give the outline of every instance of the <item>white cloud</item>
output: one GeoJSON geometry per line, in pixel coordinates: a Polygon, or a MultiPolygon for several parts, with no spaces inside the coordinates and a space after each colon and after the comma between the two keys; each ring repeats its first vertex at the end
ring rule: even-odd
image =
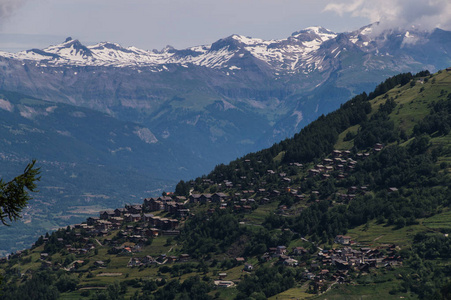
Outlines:
{"type": "Polygon", "coordinates": [[[366,18],[371,22],[380,22],[380,26],[384,28],[410,28],[413,26],[426,30],[431,30],[438,27],[447,30],[451,29],[451,2],[448,0],[379,0],[375,1],[349,0],[338,3],[329,3],[324,9],[324,11],[331,11],[336,13],[341,16],[349,15],[353,17],[362,17],[366,18]]]}

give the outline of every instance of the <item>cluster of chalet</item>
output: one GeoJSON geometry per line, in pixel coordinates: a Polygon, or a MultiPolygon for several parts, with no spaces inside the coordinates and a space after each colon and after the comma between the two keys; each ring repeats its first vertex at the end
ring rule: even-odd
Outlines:
{"type": "MultiPolygon", "coordinates": [[[[90,251],[94,249],[95,249],[95,247],[93,243],[87,243],[86,245],[81,248],[74,247],[70,244],[67,244],[64,246],[66,250],[70,253],[77,254],[86,254],[90,251]]],[[[86,238],[82,238],[86,243],[88,239],[86,238]]]]}
{"type": "MultiPolygon", "coordinates": [[[[345,151],[337,150],[333,150],[330,156],[333,158],[324,158],[322,164],[317,165],[313,168],[308,171],[310,177],[313,177],[319,175],[324,179],[328,179],[331,175],[330,173],[334,171],[340,171],[336,178],[341,179],[346,178],[346,171],[351,171],[356,167],[357,161],[352,158],[351,151],[347,150],[345,151]]],[[[370,156],[370,152],[366,152],[364,153],[357,153],[356,155],[357,159],[364,159],[370,156]]],[[[375,144],[373,150],[376,151],[380,151],[384,148],[382,144],[375,144]]]]}
{"type": "MultiPolygon", "coordinates": [[[[308,264],[304,262],[300,263],[295,258],[301,257],[308,254],[308,250],[302,247],[294,247],[289,254],[288,249],[284,246],[279,246],[271,249],[261,257],[261,260],[268,261],[272,258],[279,257],[279,263],[289,266],[295,267],[299,266],[305,268],[305,272],[302,275],[305,279],[314,280],[314,285],[319,288],[326,285],[328,281],[334,281],[340,283],[350,282],[349,271],[363,272],[367,272],[372,268],[390,268],[395,266],[402,265],[402,258],[396,254],[399,249],[394,245],[390,245],[385,247],[373,248],[363,247],[357,250],[350,247],[345,247],[341,249],[321,250],[315,259],[308,264]],[[330,271],[330,266],[334,266],[335,272],[330,271]]],[[[347,245],[351,242],[350,237],[346,236],[337,236],[337,240],[347,245]]]]}
{"type": "Polygon", "coordinates": [[[225,202],[231,198],[227,195],[223,193],[215,193],[213,194],[193,194],[189,196],[189,202],[192,203],[199,203],[203,204],[210,203],[221,203],[225,202]]]}
{"type": "Polygon", "coordinates": [[[165,211],[170,213],[180,218],[185,218],[189,216],[189,209],[186,208],[187,201],[186,197],[180,196],[173,198],[166,196],[155,198],[148,198],[144,199],[143,207],[147,211],[165,211]]]}
{"type": "Polygon", "coordinates": [[[351,237],[350,236],[338,235],[337,235],[334,240],[335,243],[344,245],[348,245],[352,243],[351,237]]]}
{"type": "MultiPolygon", "coordinates": [[[[291,178],[287,177],[287,174],[283,172],[279,173],[278,174],[282,182],[289,184],[292,182],[291,178]]],[[[292,163],[289,165],[293,166],[297,166],[295,167],[302,168],[303,166],[303,164],[297,163],[292,163]]],[[[267,169],[267,173],[271,175],[275,175],[277,173],[273,170],[269,169],[268,171],[267,169]]]]}
{"type": "Polygon", "coordinates": [[[183,262],[187,262],[191,259],[190,258],[189,254],[181,254],[178,256],[167,256],[166,254],[162,254],[157,257],[153,257],[148,255],[143,257],[132,257],[128,262],[127,266],[130,267],[138,267],[155,265],[159,265],[167,263],[183,262]]]}
{"type": "Polygon", "coordinates": [[[351,186],[350,188],[349,186],[347,193],[337,193],[336,195],[341,201],[351,200],[355,198],[357,194],[365,194],[368,190],[367,186],[358,186],[360,187],[355,186],[351,186]]]}
{"type": "Polygon", "coordinates": [[[394,267],[402,264],[402,258],[396,254],[399,249],[396,245],[392,245],[375,248],[363,247],[358,249],[354,249],[348,246],[353,243],[350,236],[338,235],[335,239],[336,243],[345,245],[343,249],[320,250],[316,258],[308,264],[304,262],[300,263],[295,259],[308,254],[308,250],[302,247],[293,247],[290,253],[286,246],[279,246],[272,248],[260,258],[263,261],[268,261],[276,257],[279,259],[279,263],[294,267],[298,266],[306,268],[303,274],[304,279],[315,280],[315,285],[319,286],[324,285],[327,281],[350,282],[349,276],[347,276],[349,271],[368,272],[370,268],[394,267]],[[331,265],[337,270],[334,274],[329,270],[331,265]]]}
{"type": "MultiPolygon", "coordinates": [[[[64,238],[58,238],[57,243],[69,253],[80,255],[88,254],[91,250],[95,249],[95,244],[92,243],[92,238],[99,236],[107,236],[111,231],[121,229],[118,233],[118,237],[125,237],[128,242],[135,243],[135,246],[122,246],[117,243],[124,243],[110,239],[104,239],[105,246],[111,246],[109,252],[113,254],[131,255],[140,251],[143,244],[150,238],[162,235],[178,235],[179,231],[180,219],[167,218],[153,215],[150,211],[165,211],[182,219],[189,215],[189,210],[184,206],[189,201],[184,197],[173,197],[164,196],[162,197],[145,199],[143,205],[139,204],[127,205],[123,208],[118,208],[114,210],[107,210],[99,212],[99,217],[89,217],[86,222],[72,226],[79,232],[75,233],[76,247],[71,244],[65,244],[64,238]]],[[[44,268],[61,268],[62,266],[53,265],[48,259],[49,253],[41,253],[41,260],[44,268]]],[[[181,255],[177,261],[186,261],[186,255],[181,255]]],[[[164,260],[170,262],[176,260],[171,256],[164,260]]],[[[19,251],[15,255],[19,258],[23,252],[19,251]]],[[[48,238],[43,238],[44,243],[48,242],[48,238]]],[[[9,258],[1,258],[5,261],[9,258]]],[[[143,264],[147,264],[145,258],[143,264]]],[[[153,261],[160,262],[157,259],[153,261]]]]}
{"type": "Polygon", "coordinates": [[[302,252],[306,250],[301,247],[297,247],[293,248],[291,255],[288,255],[288,250],[286,246],[282,245],[278,246],[267,249],[270,250],[264,254],[260,259],[264,261],[268,261],[272,258],[276,258],[275,257],[279,258],[279,262],[284,265],[294,267],[299,265],[299,264],[298,260],[294,259],[292,256],[303,254],[308,253],[306,252],[302,252]]]}
{"type": "MultiPolygon", "coordinates": [[[[226,179],[220,182],[215,182],[205,177],[201,182],[212,185],[216,184],[219,190],[222,190],[235,187],[239,190],[231,195],[220,192],[212,194],[193,194],[189,196],[189,203],[198,203],[202,204],[211,203],[219,203],[219,209],[226,209],[231,203],[234,211],[250,212],[255,208],[254,204],[264,204],[270,202],[270,198],[279,196],[283,193],[287,192],[293,195],[293,197],[304,198],[304,195],[298,195],[298,191],[287,187],[284,191],[272,190],[267,190],[264,188],[242,189],[242,183],[234,183],[226,179]],[[253,195],[258,198],[258,202],[250,196],[253,195]]],[[[278,175],[280,181],[287,185],[291,184],[291,180],[285,172],[277,173],[273,170],[268,169],[266,174],[271,174],[278,175]]],[[[244,175],[239,178],[244,181],[249,180],[248,186],[252,186],[255,184],[252,181],[256,178],[248,178],[244,175]]],[[[304,166],[299,163],[292,163],[289,165],[301,168],[304,166]]],[[[253,173],[257,177],[261,175],[258,171],[253,173]]],[[[247,159],[246,158],[245,163],[251,163],[251,160],[247,159]]],[[[265,185],[265,181],[259,183],[265,185]]],[[[262,163],[260,160],[256,163],[262,163]]],[[[237,168],[236,171],[240,171],[237,168]]]]}
{"type": "MultiPolygon", "coordinates": [[[[216,203],[220,204],[219,209],[226,209],[228,205],[228,202],[232,201],[234,203],[233,208],[234,211],[239,212],[239,211],[250,212],[252,211],[252,204],[256,203],[255,199],[249,198],[242,198],[242,194],[246,195],[252,195],[256,192],[253,190],[246,190],[241,193],[237,193],[232,197],[224,193],[206,194],[193,194],[189,196],[189,202],[192,203],[206,204],[209,203],[216,203]]],[[[212,213],[216,210],[212,209],[209,209],[208,212],[212,213]]]]}
{"type": "Polygon", "coordinates": [[[133,246],[119,245],[116,241],[110,240],[105,240],[105,244],[109,246],[112,246],[108,251],[109,254],[114,254],[127,256],[131,256],[135,253],[141,252],[142,248],[142,244],[147,238],[144,236],[140,235],[141,231],[138,231],[133,234],[129,234],[127,235],[123,233],[125,232],[121,232],[122,236],[126,236],[129,238],[128,241],[136,243],[138,243],[133,246]]]}
{"type": "Polygon", "coordinates": [[[316,260],[312,261],[302,276],[307,279],[314,280],[314,285],[318,288],[326,287],[327,281],[334,281],[340,283],[349,283],[352,279],[348,276],[350,271],[361,272],[368,272],[372,268],[391,268],[395,266],[402,265],[402,258],[396,254],[397,248],[394,244],[386,247],[374,248],[363,247],[357,250],[349,247],[345,247],[341,249],[323,250],[319,252],[316,260]],[[330,266],[334,266],[335,272],[330,272],[330,266]]]}
{"type": "Polygon", "coordinates": [[[358,250],[353,249],[349,247],[345,247],[341,249],[324,250],[319,252],[318,259],[323,265],[334,265],[339,269],[352,269],[355,271],[367,271],[371,268],[376,268],[392,266],[396,266],[402,264],[402,258],[398,255],[396,255],[396,245],[391,245],[385,248],[385,253],[380,250],[382,249],[363,247],[358,250]]]}
{"type": "MultiPolygon", "coordinates": [[[[319,251],[316,259],[312,261],[308,266],[305,262],[299,265],[305,267],[304,278],[310,280],[314,280],[314,286],[319,289],[326,286],[328,281],[334,281],[340,283],[350,282],[351,280],[348,275],[348,271],[367,272],[372,268],[390,268],[395,266],[402,265],[402,258],[396,254],[399,249],[396,245],[391,245],[376,248],[362,247],[358,249],[354,249],[348,246],[353,243],[350,236],[339,235],[335,237],[335,242],[346,246],[341,249],[323,250],[319,251]],[[330,266],[334,266],[335,272],[330,272],[330,266]]],[[[302,256],[307,254],[307,250],[302,247],[294,247],[291,255],[302,256]]]]}
{"type": "MultiPolygon", "coordinates": [[[[84,229],[88,234],[96,236],[104,236],[108,235],[110,231],[120,229],[125,223],[143,223],[141,235],[146,236],[156,236],[159,231],[173,231],[178,227],[180,222],[178,219],[166,218],[160,217],[150,213],[146,213],[146,211],[151,211],[150,205],[155,202],[153,197],[149,199],[145,199],[144,205],[139,204],[127,205],[123,208],[118,208],[114,210],[109,210],[101,211],[98,217],[89,217],[86,223],[76,225],[76,228],[79,227],[84,229]]],[[[185,209],[183,203],[179,203],[166,201],[163,206],[157,210],[164,210],[176,214],[178,210],[182,210],[186,212],[177,214],[180,216],[189,214],[189,210],[185,209]]]]}
{"type": "MultiPolygon", "coordinates": [[[[290,186],[292,180],[283,172],[278,173],[273,170],[268,169],[266,172],[271,175],[277,175],[285,187],[281,187],[283,190],[274,190],[268,191],[263,188],[259,188],[246,190],[242,190],[230,196],[220,192],[213,194],[191,194],[188,199],[189,203],[198,203],[202,204],[211,203],[220,203],[219,209],[226,209],[231,199],[233,203],[233,211],[252,212],[256,200],[252,198],[244,198],[248,195],[255,195],[258,200],[258,204],[264,204],[270,202],[270,198],[279,196],[282,194],[288,194],[298,200],[304,200],[306,196],[290,186]]],[[[361,153],[357,153],[354,157],[350,151],[334,150],[330,156],[332,158],[325,158],[322,163],[307,171],[309,176],[314,176],[321,175],[324,180],[331,176],[333,171],[339,171],[337,176],[339,180],[347,177],[346,171],[352,171],[355,167],[357,163],[357,159],[364,159],[370,156],[371,152],[361,153]]],[[[356,187],[354,186],[349,188],[348,192],[343,194],[337,193],[338,198],[345,201],[353,199],[358,194],[364,194],[367,190],[367,186],[356,187]]],[[[220,189],[234,186],[232,182],[225,180],[217,185],[220,189]]],[[[278,214],[286,214],[289,208],[285,205],[281,205],[278,209],[278,214]]],[[[377,152],[383,150],[383,145],[378,143],[374,145],[373,152],[377,152]]],[[[301,168],[305,167],[300,163],[290,163],[290,166],[301,168]]],[[[215,184],[211,179],[202,179],[205,184],[215,184]]],[[[311,194],[318,196],[321,192],[312,190],[311,194]]],[[[236,189],[240,187],[240,184],[235,184],[236,189]]],[[[156,206],[163,204],[159,201],[156,206]]],[[[241,179],[246,180],[245,175],[241,179]]],[[[250,159],[244,162],[250,162],[250,159]]],[[[212,213],[215,210],[211,209],[212,213]]]]}
{"type": "MultiPolygon", "coordinates": [[[[341,201],[351,200],[355,198],[357,194],[364,195],[368,190],[367,186],[358,186],[360,187],[355,186],[351,186],[350,188],[349,186],[347,193],[337,193],[336,195],[341,201]]],[[[387,193],[391,194],[392,193],[396,192],[399,190],[395,187],[391,187],[387,189],[387,193]]]]}
{"type": "MultiPolygon", "coordinates": [[[[69,253],[80,255],[85,255],[89,253],[95,249],[95,245],[91,242],[89,238],[83,236],[79,233],[74,234],[76,238],[75,243],[80,247],[74,247],[73,244],[65,244],[64,238],[58,238],[57,243],[69,253]]],[[[43,252],[40,253],[41,269],[49,269],[58,270],[64,267],[58,262],[53,262],[49,259],[50,257],[49,253],[43,252]]],[[[44,238],[43,240],[45,244],[48,242],[48,238],[44,238]]],[[[76,261],[79,265],[83,263],[83,261],[76,261]]],[[[74,268],[74,264],[73,262],[70,268],[74,268]]]]}
{"type": "MultiPolygon", "coordinates": [[[[343,179],[347,177],[346,171],[351,171],[356,167],[357,161],[353,159],[350,151],[335,150],[329,155],[333,158],[324,158],[322,164],[317,165],[313,168],[308,170],[309,176],[312,177],[319,175],[324,179],[328,179],[331,175],[330,173],[334,171],[339,171],[339,174],[337,176],[338,179],[343,179]]],[[[370,156],[370,152],[366,152],[364,153],[357,153],[356,156],[357,159],[364,159],[370,156]]],[[[374,145],[373,150],[374,152],[378,152],[383,149],[383,145],[379,143],[374,145]]]]}
{"type": "MultiPolygon", "coordinates": [[[[237,211],[251,212],[256,202],[252,197],[246,198],[246,194],[255,196],[258,200],[258,204],[264,204],[270,202],[271,197],[276,197],[282,194],[289,194],[295,199],[300,200],[304,200],[306,195],[291,187],[292,179],[288,177],[286,173],[282,172],[278,173],[276,171],[268,169],[266,174],[276,175],[283,184],[280,191],[276,190],[269,191],[255,187],[255,189],[237,191],[235,194],[229,196],[223,193],[207,194],[194,194],[189,197],[189,203],[220,203],[219,209],[226,209],[228,200],[232,200],[234,205],[232,210],[237,211]]],[[[373,147],[372,151],[354,154],[350,151],[335,150],[326,158],[319,164],[313,168],[308,170],[308,176],[313,177],[320,176],[324,180],[333,175],[339,179],[343,179],[347,177],[348,173],[355,169],[358,160],[362,160],[368,158],[373,153],[381,151],[385,146],[377,142],[373,147]]],[[[348,189],[347,193],[338,193],[337,198],[343,201],[348,201],[353,199],[358,194],[365,194],[368,188],[364,186],[357,187],[353,186],[348,189]]],[[[233,187],[240,188],[240,183],[235,184],[226,179],[222,182],[216,183],[219,189],[222,190],[233,187]]],[[[285,204],[278,207],[278,214],[293,214],[285,204]]],[[[301,168],[305,167],[300,163],[290,163],[290,166],[301,168]]],[[[203,179],[203,183],[210,184],[216,184],[210,179],[203,179]]],[[[312,196],[319,196],[320,192],[315,190],[310,192],[312,196]]],[[[241,180],[250,180],[246,176],[242,176],[241,180]]],[[[254,174],[258,177],[260,174],[256,171],[254,174]]],[[[253,186],[252,179],[248,186],[253,186]]],[[[250,163],[250,160],[245,160],[246,163],[250,163]]],[[[267,182],[261,182],[263,185],[267,182]]]]}

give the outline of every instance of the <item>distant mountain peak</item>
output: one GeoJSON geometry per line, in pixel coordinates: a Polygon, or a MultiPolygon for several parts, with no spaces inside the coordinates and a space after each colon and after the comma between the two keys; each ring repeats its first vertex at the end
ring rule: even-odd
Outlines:
{"type": "Polygon", "coordinates": [[[292,33],[291,37],[297,37],[295,38],[302,36],[320,37],[323,41],[336,37],[338,35],[336,33],[323,27],[319,26],[315,26],[313,27],[308,27],[299,31],[292,33]]]}
{"type": "Polygon", "coordinates": [[[43,50],[43,51],[47,53],[59,55],[61,57],[68,59],[72,59],[76,57],[79,59],[82,58],[86,58],[92,56],[92,53],[90,49],[82,44],[78,39],[67,38],[62,44],[51,46],[43,50]]]}
{"type": "Polygon", "coordinates": [[[232,38],[246,45],[254,45],[264,43],[269,43],[274,41],[266,41],[262,39],[256,38],[235,34],[229,37],[232,38]]]}
{"type": "Polygon", "coordinates": [[[54,46],[57,47],[67,47],[65,48],[72,46],[79,48],[85,47],[78,39],[74,39],[68,38],[62,44],[54,46]]]}
{"type": "Polygon", "coordinates": [[[306,33],[306,32],[318,34],[335,34],[334,32],[321,26],[312,26],[293,33],[292,35],[296,35],[300,33],[306,33]]]}
{"type": "Polygon", "coordinates": [[[124,52],[129,53],[133,52],[131,50],[123,47],[120,44],[116,43],[106,42],[102,42],[92,46],[87,47],[91,50],[106,50],[104,51],[110,50],[124,52]]]}
{"type": "Polygon", "coordinates": [[[107,42],[101,42],[97,44],[91,47],[94,48],[101,48],[101,47],[105,48],[118,50],[122,50],[124,49],[121,45],[117,43],[107,42]]]}

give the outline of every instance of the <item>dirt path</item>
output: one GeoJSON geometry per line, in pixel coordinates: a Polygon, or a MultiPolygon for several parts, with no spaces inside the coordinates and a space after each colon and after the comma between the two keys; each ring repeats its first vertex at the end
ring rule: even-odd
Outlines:
{"type": "Polygon", "coordinates": [[[120,276],[123,274],[121,273],[101,273],[99,274],[95,275],[97,276],[120,276]]]}

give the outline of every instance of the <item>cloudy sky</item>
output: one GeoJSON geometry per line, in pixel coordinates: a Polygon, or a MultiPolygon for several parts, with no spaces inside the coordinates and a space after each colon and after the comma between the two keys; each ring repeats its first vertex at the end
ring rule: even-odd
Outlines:
{"type": "Polygon", "coordinates": [[[286,38],[293,32],[311,26],[322,26],[337,32],[350,31],[376,21],[381,21],[388,27],[400,27],[419,26],[426,29],[436,28],[451,29],[451,0],[338,0],[330,1],[318,0],[314,1],[296,0],[0,0],[0,50],[12,52],[25,49],[40,48],[59,43],[69,36],[79,39],[83,43],[88,45],[103,41],[117,42],[124,46],[134,46],[145,49],[161,49],[167,45],[179,48],[212,43],[218,39],[235,33],[265,39],[275,39],[286,38]]]}

